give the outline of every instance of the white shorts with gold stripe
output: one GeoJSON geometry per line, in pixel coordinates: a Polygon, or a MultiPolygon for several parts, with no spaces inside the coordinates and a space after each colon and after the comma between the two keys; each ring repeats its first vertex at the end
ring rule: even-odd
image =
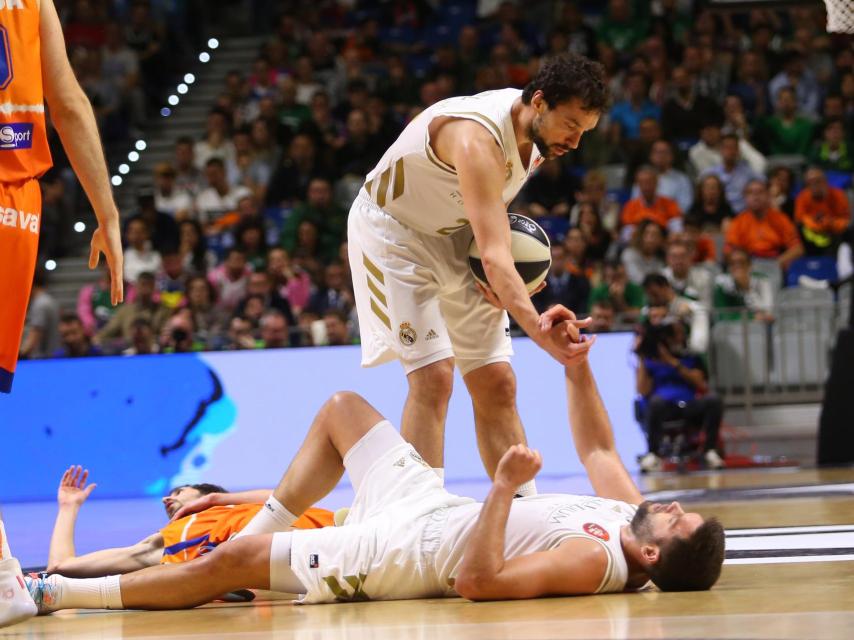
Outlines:
{"type": "Polygon", "coordinates": [[[368,367],[399,359],[408,373],[443,359],[453,357],[462,374],[494,362],[509,361],[512,351],[507,313],[490,305],[476,287],[467,262],[468,247],[473,235],[469,226],[447,237],[437,237],[418,232],[400,223],[369,199],[363,189],[352,204],[348,221],[348,248],[361,335],[362,366],[368,367]]]}

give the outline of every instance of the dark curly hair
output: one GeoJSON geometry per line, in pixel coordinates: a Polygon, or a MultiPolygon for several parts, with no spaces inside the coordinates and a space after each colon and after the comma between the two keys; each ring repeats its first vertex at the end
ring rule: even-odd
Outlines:
{"type": "Polygon", "coordinates": [[[661,591],[697,591],[710,589],[719,578],[725,555],[725,532],[720,522],[714,518],[709,518],[686,539],[675,539],[668,542],[661,548],[659,561],[648,569],[649,576],[661,591]]]}
{"type": "Polygon", "coordinates": [[[535,77],[523,90],[522,100],[525,105],[530,104],[535,91],[542,90],[545,101],[550,108],[573,99],[578,99],[585,111],[603,112],[607,107],[610,99],[603,66],[599,63],[575,53],[564,53],[544,59],[535,77]]]}

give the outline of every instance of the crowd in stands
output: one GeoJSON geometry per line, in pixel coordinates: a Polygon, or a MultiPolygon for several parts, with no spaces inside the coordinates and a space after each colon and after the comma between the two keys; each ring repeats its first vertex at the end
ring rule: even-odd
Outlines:
{"type": "MultiPolygon", "coordinates": [[[[675,320],[686,326],[685,342],[696,354],[706,353],[712,321],[744,316],[771,324],[779,287],[796,282],[808,256],[832,263],[849,226],[854,126],[854,44],[827,34],[821,7],[714,13],[698,2],[556,2],[522,3],[455,0],[448,2],[262,2],[278,19],[250,68],[229,71],[198,139],[177,138],[172,160],[155,167],[150,190],[139,193],[137,211],[125,213],[127,302],[116,310],[109,305],[106,277],[81,291],[76,313],[56,314],[57,342],[41,349],[34,343],[25,355],[170,352],[355,343],[359,337],[347,258],[346,211],[371,168],[406,124],[424,108],[446,97],[527,84],[542,57],[570,50],[599,60],[605,69],[613,103],[576,151],[544,164],[509,209],[536,217],[552,237],[552,266],[546,289],[534,299],[540,310],[558,302],[594,318],[596,331],[675,320]]],[[[78,1],[69,6],[66,26],[69,45],[87,51],[75,67],[95,98],[109,94],[99,111],[103,131],[117,109],[131,128],[141,116],[165,46],[151,9],[168,3],[78,1]],[[127,20],[115,23],[104,5],[127,7],[127,20]]]]}

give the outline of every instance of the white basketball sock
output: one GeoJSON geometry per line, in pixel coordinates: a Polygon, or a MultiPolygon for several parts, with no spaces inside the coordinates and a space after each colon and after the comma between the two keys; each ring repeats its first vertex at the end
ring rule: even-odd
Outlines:
{"type": "Polygon", "coordinates": [[[120,575],[115,575],[98,578],[77,579],[69,578],[58,575],[52,575],[45,579],[54,586],[53,595],[53,602],[49,604],[45,603],[41,608],[43,612],[47,610],[54,611],[64,609],[78,608],[87,609],[123,609],[120,587],[120,575]]]}
{"type": "Polygon", "coordinates": [[[251,535],[280,532],[288,530],[293,524],[297,520],[298,516],[293,514],[288,510],[271,494],[262,508],[252,519],[243,530],[238,533],[235,538],[251,535]]]}
{"type": "Polygon", "coordinates": [[[12,556],[9,544],[7,539],[5,530],[4,525],[2,519],[0,519],[0,560],[10,559],[12,556]]]}
{"type": "Polygon", "coordinates": [[[533,496],[537,495],[537,490],[536,485],[533,479],[517,487],[516,494],[520,496],[525,497],[533,496]]]}

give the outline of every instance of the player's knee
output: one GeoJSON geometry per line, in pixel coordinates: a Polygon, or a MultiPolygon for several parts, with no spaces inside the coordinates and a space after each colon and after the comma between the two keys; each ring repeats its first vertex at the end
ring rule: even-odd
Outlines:
{"type": "Polygon", "coordinates": [[[504,366],[487,366],[478,370],[478,378],[476,384],[472,386],[472,391],[478,401],[487,402],[492,406],[515,406],[517,388],[515,375],[510,365],[504,366]]]}
{"type": "Polygon", "coordinates": [[[443,401],[447,403],[452,395],[454,367],[453,360],[447,359],[429,365],[411,373],[408,377],[411,394],[428,399],[432,403],[437,403],[443,401]]]}
{"type": "Polygon", "coordinates": [[[355,410],[370,408],[369,403],[360,395],[354,392],[345,390],[334,393],[326,403],[330,411],[342,414],[349,414],[355,410]]]}

